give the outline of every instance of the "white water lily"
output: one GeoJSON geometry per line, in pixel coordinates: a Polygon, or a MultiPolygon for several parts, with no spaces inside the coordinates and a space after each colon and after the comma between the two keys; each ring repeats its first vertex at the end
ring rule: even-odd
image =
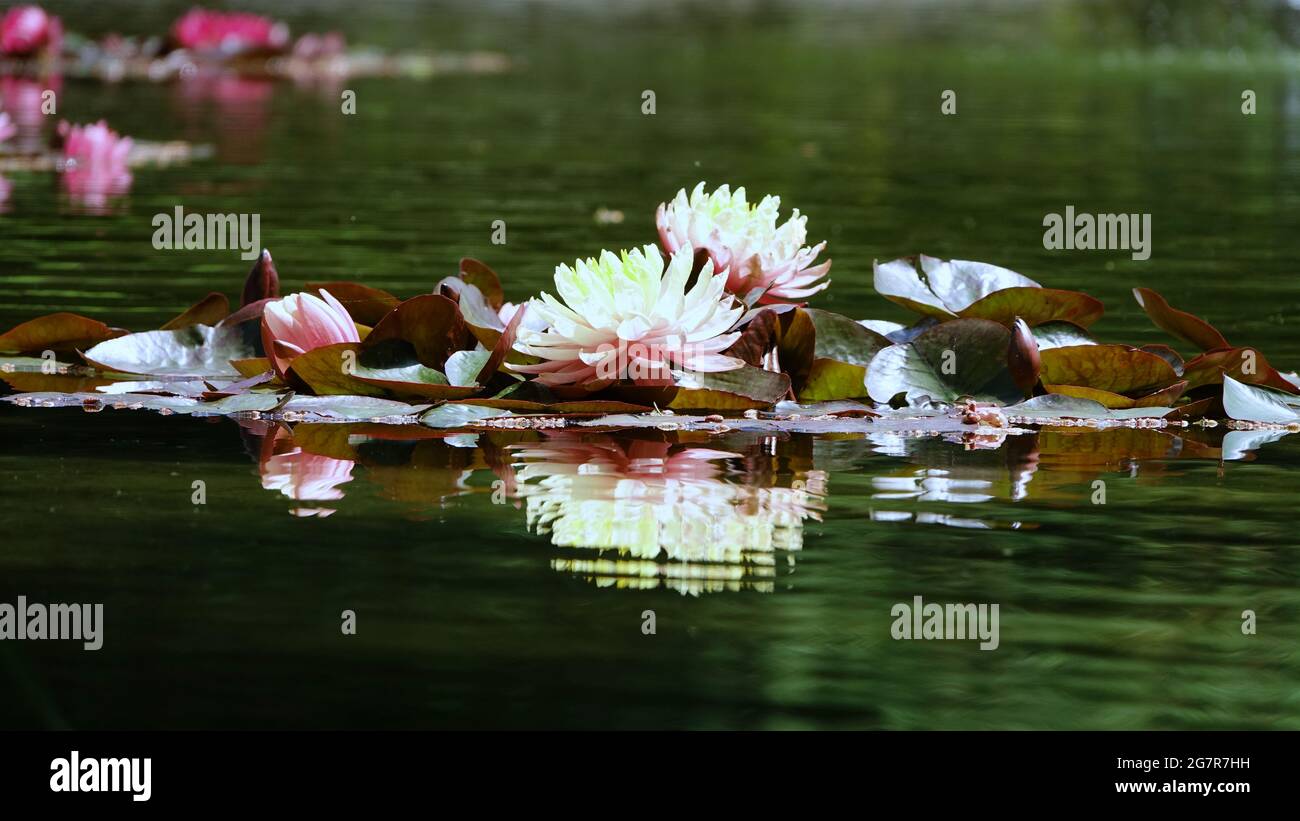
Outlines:
{"type": "Polygon", "coordinates": [[[687,287],[693,265],[693,254],[688,248],[673,256],[665,270],[663,257],[653,244],[616,255],[604,250],[598,259],[578,260],[573,267],[562,264],[556,267],[554,282],[563,303],[545,291],[530,303],[529,314],[543,319],[549,328],[540,331],[521,326],[515,346],[516,351],[546,360],[538,364],[511,366],[516,372],[536,374],[542,384],[563,385],[610,379],[659,380],[670,378],[672,367],[707,373],[742,368],[744,361],[721,354],[740,336],[730,330],[745,309],[725,291],[725,276],[706,264],[688,292],[687,287]]]}
{"type": "Polygon", "coordinates": [[[723,185],[707,195],[702,181],[688,196],[683,188],[671,202],[659,205],[656,221],[662,245],[667,252],[674,254],[681,249],[704,249],[716,270],[727,274],[727,291],[743,297],[755,289],[763,290],[758,304],[769,304],[803,300],[829,286],[829,281],[818,282],[829,272],[831,261],[810,267],[827,243],[807,247],[806,219],[796,208],[784,223],[778,226],[780,197],[766,196],[755,206],[747,202],[745,189],[723,185]]]}

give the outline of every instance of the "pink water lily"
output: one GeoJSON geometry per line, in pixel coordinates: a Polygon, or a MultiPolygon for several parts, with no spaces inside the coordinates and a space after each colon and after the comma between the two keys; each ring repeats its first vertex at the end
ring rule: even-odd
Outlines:
{"type": "Polygon", "coordinates": [[[12,7],[0,21],[0,54],[15,57],[31,57],[45,50],[56,54],[62,47],[62,27],[60,19],[33,5],[12,7]]]}
{"type": "Polygon", "coordinates": [[[756,205],[747,204],[745,189],[722,185],[711,194],[705,193],[705,183],[700,182],[689,196],[683,188],[671,202],[661,204],[657,209],[656,222],[662,246],[670,255],[684,249],[705,250],[715,270],[727,274],[727,291],[743,298],[757,289],[762,293],[757,304],[773,304],[800,301],[828,287],[829,281],[820,281],[829,271],[831,262],[812,265],[825,246],[825,242],[809,248],[806,244],[806,218],[795,208],[786,222],[777,226],[780,197],[768,196],[756,205]]]}
{"type": "Polygon", "coordinates": [[[0,111],[0,143],[4,142],[14,135],[18,130],[7,113],[0,111]]]}
{"type": "Polygon", "coordinates": [[[95,124],[73,126],[65,122],[59,124],[59,133],[64,137],[63,160],[63,185],[75,201],[92,209],[102,209],[110,198],[126,193],[131,186],[132,176],[128,169],[128,159],[133,143],[129,137],[121,137],[103,121],[95,124]]]}
{"type": "Polygon", "coordinates": [[[360,341],[359,333],[351,317],[339,301],[325,290],[320,290],[319,297],[306,293],[296,293],[266,304],[263,315],[262,332],[264,348],[276,371],[283,377],[294,357],[314,349],[334,344],[360,341]]]}
{"type": "Polygon", "coordinates": [[[216,11],[194,7],[174,23],[172,30],[173,39],[180,47],[193,50],[218,51],[227,54],[236,54],[249,51],[281,51],[289,44],[289,30],[286,24],[258,15],[249,13],[216,11]]]}

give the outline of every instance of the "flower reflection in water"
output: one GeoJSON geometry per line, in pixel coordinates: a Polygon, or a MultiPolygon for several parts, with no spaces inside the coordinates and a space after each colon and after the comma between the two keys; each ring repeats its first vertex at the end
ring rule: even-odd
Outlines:
{"type": "Polygon", "coordinates": [[[519,496],[525,500],[528,528],[549,535],[556,546],[597,551],[597,557],[555,559],[553,568],[592,578],[597,584],[636,588],[666,586],[688,594],[747,588],[772,591],[777,551],[793,552],[802,548],[803,523],[807,519],[819,520],[824,507],[826,474],[812,469],[796,474],[787,487],[762,482],[763,471],[728,474],[727,460],[743,458],[744,454],[706,447],[603,436],[595,438],[557,435],[538,442],[514,446],[519,496]]]}
{"type": "MultiPolygon", "coordinates": [[[[307,452],[295,443],[291,434],[286,429],[278,429],[264,437],[259,467],[263,489],[278,491],[295,502],[308,502],[337,501],[345,496],[339,486],[352,480],[353,461],[307,452]]],[[[335,512],[333,508],[308,504],[296,506],[289,511],[292,515],[302,517],[314,516],[325,517],[335,512]]]]}

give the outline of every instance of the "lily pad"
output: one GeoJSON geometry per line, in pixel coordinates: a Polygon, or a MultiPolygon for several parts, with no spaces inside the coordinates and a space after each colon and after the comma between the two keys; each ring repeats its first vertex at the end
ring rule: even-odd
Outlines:
{"type": "Polygon", "coordinates": [[[867,368],[866,385],[870,397],[877,402],[887,403],[901,393],[909,405],[926,398],[949,402],[968,395],[984,401],[1014,401],[1022,396],[1011,382],[1005,363],[1010,334],[1007,328],[991,320],[977,319],[959,319],[941,323],[924,332],[908,343],[889,346],[878,353],[867,368]]]}
{"type": "Polygon", "coordinates": [[[444,429],[461,427],[474,424],[484,419],[512,415],[508,412],[496,408],[462,403],[447,403],[426,412],[420,417],[421,424],[434,428],[444,429]]]}
{"type": "Polygon", "coordinates": [[[490,351],[484,350],[457,351],[447,358],[446,373],[450,384],[462,387],[480,387],[475,378],[488,362],[492,355],[490,351]]]}
{"type": "Polygon", "coordinates": [[[1104,312],[1104,306],[1096,299],[1080,292],[1043,288],[1035,281],[1008,269],[986,263],[961,260],[945,261],[923,255],[918,260],[909,257],[874,266],[874,282],[876,290],[891,301],[928,316],[943,319],[958,317],[988,319],[1008,326],[1018,316],[1031,326],[1054,321],[1068,321],[1082,327],[1091,326],[1104,312]]]}
{"type": "Polygon", "coordinates": [[[1045,384],[1044,388],[1050,393],[1092,400],[1097,402],[1109,409],[1124,409],[1138,407],[1164,407],[1171,406],[1181,397],[1187,386],[1187,381],[1181,381],[1137,399],[1100,389],[1080,386],[1045,384]]]}
{"type": "Polygon", "coordinates": [[[443,368],[449,355],[460,348],[464,340],[464,322],[457,304],[445,296],[434,294],[415,296],[401,303],[374,326],[364,343],[367,348],[392,339],[401,339],[411,344],[420,363],[435,369],[443,368]]]}
{"type": "Polygon", "coordinates": [[[1223,404],[1226,414],[1233,419],[1247,421],[1273,423],[1290,423],[1300,421],[1300,398],[1273,390],[1237,381],[1229,376],[1223,378],[1223,404]]]}
{"type": "Polygon", "coordinates": [[[686,371],[676,380],[677,391],[668,406],[674,409],[741,410],[767,408],[786,396],[790,389],[790,379],[785,373],[776,373],[752,366],[747,365],[735,370],[713,373],[701,373],[686,371]]]}
{"type": "Polygon", "coordinates": [[[1194,315],[1172,307],[1158,292],[1147,288],[1138,287],[1133,289],[1134,298],[1158,327],[1176,337],[1192,344],[1202,351],[1208,351],[1230,347],[1229,343],[1213,325],[1194,315]]]}
{"type": "Polygon", "coordinates": [[[173,330],[185,328],[199,324],[214,326],[230,314],[230,308],[229,299],[223,294],[216,292],[211,292],[204,298],[173,319],[161,326],[161,330],[173,330]]]}
{"type": "Polygon", "coordinates": [[[0,336],[0,353],[6,354],[27,353],[39,353],[45,350],[62,351],[82,350],[98,343],[125,335],[127,331],[110,327],[101,322],[72,313],[62,312],[40,317],[20,324],[0,336]]]}
{"type": "Polygon", "coordinates": [[[1083,345],[1096,345],[1096,341],[1083,329],[1072,323],[1064,321],[1055,321],[1041,324],[1031,329],[1035,341],[1040,352],[1053,348],[1083,345]]]}
{"type": "Polygon", "coordinates": [[[85,352],[84,359],[103,370],[137,374],[203,377],[240,375],[231,364],[231,360],[253,358],[255,354],[238,325],[214,327],[200,324],[177,330],[160,330],[129,334],[102,342],[85,352]]]}
{"type": "Polygon", "coordinates": [[[1253,348],[1241,347],[1206,352],[1186,363],[1183,370],[1191,389],[1223,382],[1225,374],[1241,382],[1268,387],[1291,394],[1300,394],[1300,387],[1269,364],[1261,352],[1253,348]]]}
{"type": "Polygon", "coordinates": [[[1065,419],[1099,419],[1122,420],[1153,417],[1160,418],[1170,413],[1173,409],[1166,407],[1150,407],[1119,409],[1111,409],[1100,403],[1090,399],[1059,394],[1048,394],[1035,397],[1005,408],[1004,412],[1011,415],[1065,419]]]}
{"type": "Polygon", "coordinates": [[[355,323],[373,327],[400,304],[400,300],[392,294],[384,290],[349,281],[334,281],[307,284],[307,291],[314,294],[324,289],[342,304],[355,323]]]}
{"type": "Polygon", "coordinates": [[[1042,368],[1041,377],[1044,384],[1085,387],[1120,394],[1147,393],[1167,387],[1177,381],[1177,376],[1168,362],[1154,354],[1120,345],[1084,345],[1048,349],[1040,353],[1042,368]]]}
{"type": "Polygon", "coordinates": [[[495,271],[486,264],[479,260],[467,257],[461,260],[459,266],[460,277],[467,283],[474,286],[482,295],[486,303],[494,311],[499,311],[504,303],[504,292],[498,276],[495,271]]]}

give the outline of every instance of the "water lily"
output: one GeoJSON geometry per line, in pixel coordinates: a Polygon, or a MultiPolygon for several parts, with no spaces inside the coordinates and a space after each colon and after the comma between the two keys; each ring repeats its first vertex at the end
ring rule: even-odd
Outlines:
{"type": "Polygon", "coordinates": [[[62,47],[62,27],[60,18],[50,15],[35,4],[12,7],[0,21],[0,54],[15,57],[29,57],[46,50],[56,54],[62,47]]]}
{"type": "Polygon", "coordinates": [[[121,137],[103,121],[95,124],[73,126],[64,121],[59,124],[59,133],[64,137],[63,158],[63,184],[74,200],[93,209],[102,208],[110,197],[124,194],[130,187],[132,180],[127,161],[133,142],[129,137],[121,137]]]}
{"type": "Polygon", "coordinates": [[[653,245],[616,255],[604,250],[598,259],[578,260],[574,266],[558,265],[553,279],[563,303],[545,291],[530,303],[529,314],[548,324],[548,331],[521,327],[515,347],[519,352],[547,360],[536,365],[512,366],[516,372],[537,374],[541,383],[557,385],[626,378],[642,382],[670,378],[673,366],[701,372],[727,371],[743,366],[743,360],[721,355],[740,335],[729,330],[745,310],[725,290],[726,274],[714,274],[711,263],[706,263],[692,288],[686,290],[693,264],[693,251],[686,249],[673,255],[665,271],[663,256],[653,245]]]}
{"type": "Polygon", "coordinates": [[[806,218],[795,208],[787,221],[777,226],[780,198],[766,195],[758,205],[749,205],[743,186],[732,191],[728,185],[722,185],[711,194],[705,193],[705,182],[700,182],[689,196],[683,188],[671,202],[659,205],[656,218],[661,243],[668,253],[675,254],[683,248],[706,251],[715,271],[726,272],[727,291],[742,297],[757,289],[762,291],[758,304],[800,301],[828,287],[829,281],[818,282],[829,272],[830,260],[814,266],[814,262],[825,246],[825,241],[813,247],[806,246],[806,218]]]}
{"type": "Polygon", "coordinates": [[[215,11],[194,7],[174,23],[172,30],[173,39],[180,47],[193,50],[218,51],[228,55],[250,51],[280,51],[289,44],[289,30],[286,24],[252,13],[215,11]]]}
{"type": "Polygon", "coordinates": [[[283,377],[292,358],[311,350],[333,344],[360,341],[359,333],[351,317],[341,303],[327,291],[319,290],[320,297],[306,293],[296,293],[266,304],[263,315],[262,334],[265,351],[277,372],[283,377]]]}

